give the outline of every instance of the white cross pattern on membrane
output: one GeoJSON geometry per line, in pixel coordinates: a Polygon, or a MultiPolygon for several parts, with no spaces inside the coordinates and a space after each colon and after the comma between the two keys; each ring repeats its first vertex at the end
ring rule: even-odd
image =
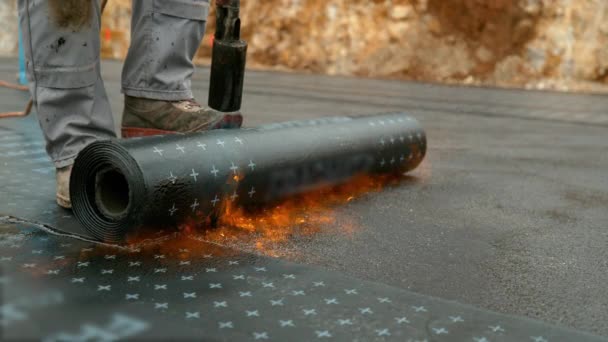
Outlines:
{"type": "Polygon", "coordinates": [[[193,177],[195,182],[197,182],[197,177],[199,176],[199,172],[198,174],[193,168],[192,170],[192,174],[191,172],[190,176],[193,177]]]}
{"type": "Polygon", "coordinates": [[[170,216],[174,216],[175,212],[179,211],[178,210],[176,207],[175,202],[170,210],[169,208],[169,210],[170,216]]]}
{"type": "Polygon", "coordinates": [[[191,207],[193,212],[196,211],[196,210],[199,206],[201,204],[199,204],[197,199],[195,199],[193,203],[190,207],[191,207]]]}
{"type": "Polygon", "coordinates": [[[216,176],[217,178],[217,176],[219,172],[219,171],[214,164],[212,167],[211,174],[213,174],[215,178],[216,176]]]}
{"type": "Polygon", "coordinates": [[[239,167],[234,164],[234,162],[231,162],[231,166],[230,169],[236,176],[237,174],[237,170],[238,172],[239,167]]]}
{"type": "Polygon", "coordinates": [[[217,194],[214,199],[211,202],[214,208],[215,206],[216,208],[217,203],[221,202],[220,201],[219,197],[218,196],[217,194]]]}

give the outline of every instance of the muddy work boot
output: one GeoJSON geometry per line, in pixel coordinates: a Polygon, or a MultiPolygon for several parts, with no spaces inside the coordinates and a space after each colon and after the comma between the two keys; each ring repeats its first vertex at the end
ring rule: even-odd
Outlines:
{"type": "Polygon", "coordinates": [[[66,209],[70,209],[72,208],[69,189],[70,179],[72,169],[72,165],[65,167],[56,169],[56,200],[58,205],[66,209]]]}
{"type": "Polygon", "coordinates": [[[165,101],[125,96],[122,126],[122,138],[128,138],[177,133],[185,133],[217,129],[229,129],[241,127],[243,120],[241,112],[224,113],[202,106],[193,99],[180,101],[165,101]]]}

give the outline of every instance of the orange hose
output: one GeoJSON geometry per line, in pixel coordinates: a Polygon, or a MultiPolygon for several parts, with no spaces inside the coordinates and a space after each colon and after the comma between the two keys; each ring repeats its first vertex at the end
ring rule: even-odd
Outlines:
{"type": "MultiPolygon", "coordinates": [[[[20,112],[6,112],[0,113],[0,119],[5,118],[20,117],[24,117],[30,114],[31,110],[33,106],[33,101],[31,98],[28,102],[24,111],[20,112]]],[[[0,80],[0,87],[3,87],[23,91],[27,91],[30,89],[26,86],[24,86],[7,82],[0,80]]]]}
{"type": "Polygon", "coordinates": [[[0,113],[0,119],[4,118],[23,117],[28,116],[30,113],[33,106],[33,101],[34,100],[30,99],[27,104],[25,110],[21,112],[8,112],[0,113]]]}
{"type": "Polygon", "coordinates": [[[7,82],[0,80],[0,87],[4,87],[23,91],[27,91],[29,87],[20,85],[7,82]]]}

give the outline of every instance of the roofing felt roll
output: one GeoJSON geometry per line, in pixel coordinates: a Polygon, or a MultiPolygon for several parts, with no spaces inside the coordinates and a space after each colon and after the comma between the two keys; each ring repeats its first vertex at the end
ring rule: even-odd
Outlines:
{"type": "Polygon", "coordinates": [[[403,173],[413,170],[421,163],[426,153],[426,136],[418,121],[401,113],[353,118],[346,117],[276,124],[251,129],[210,131],[183,135],[171,135],[125,140],[102,141],[91,144],[80,153],[74,164],[70,186],[74,214],[93,237],[106,242],[124,242],[129,236],[147,232],[173,232],[184,222],[204,227],[221,212],[222,206],[229,204],[239,206],[257,205],[326,186],[340,184],[360,175],[403,173]]]}

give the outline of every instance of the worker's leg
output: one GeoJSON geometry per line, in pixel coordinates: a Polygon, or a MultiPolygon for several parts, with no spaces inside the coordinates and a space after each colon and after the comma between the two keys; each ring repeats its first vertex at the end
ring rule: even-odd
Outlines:
{"type": "Polygon", "coordinates": [[[191,87],[191,80],[194,70],[193,58],[201,43],[205,30],[205,26],[209,8],[209,0],[133,0],[131,44],[123,69],[122,86],[125,97],[125,108],[123,120],[123,128],[136,129],[157,129],[167,131],[192,131],[215,128],[228,128],[233,126],[231,121],[236,120],[239,127],[242,119],[224,115],[203,107],[192,101],[194,97],[191,87]]]}
{"type": "Polygon", "coordinates": [[[123,71],[123,91],[128,96],[161,100],[177,101],[194,98],[191,88],[191,77],[194,71],[193,58],[203,38],[209,6],[208,0],[133,0],[132,19],[132,34],[131,45],[125,63],[123,71]]]}
{"type": "MultiPolygon", "coordinates": [[[[78,152],[87,145],[95,140],[115,137],[114,126],[110,107],[99,72],[100,33],[100,1],[72,0],[47,0],[43,1],[19,0],[20,23],[23,34],[29,83],[41,127],[47,143],[47,151],[58,169],[64,169],[72,164],[78,152]]],[[[63,180],[58,182],[58,195],[67,193],[67,183],[63,180]]]]}
{"type": "Polygon", "coordinates": [[[47,151],[58,168],[70,165],[79,151],[88,144],[98,139],[114,137],[114,126],[110,107],[99,72],[100,33],[100,22],[99,1],[61,0],[35,1],[19,0],[20,25],[23,31],[29,83],[41,126],[47,142],[47,151]]]}

